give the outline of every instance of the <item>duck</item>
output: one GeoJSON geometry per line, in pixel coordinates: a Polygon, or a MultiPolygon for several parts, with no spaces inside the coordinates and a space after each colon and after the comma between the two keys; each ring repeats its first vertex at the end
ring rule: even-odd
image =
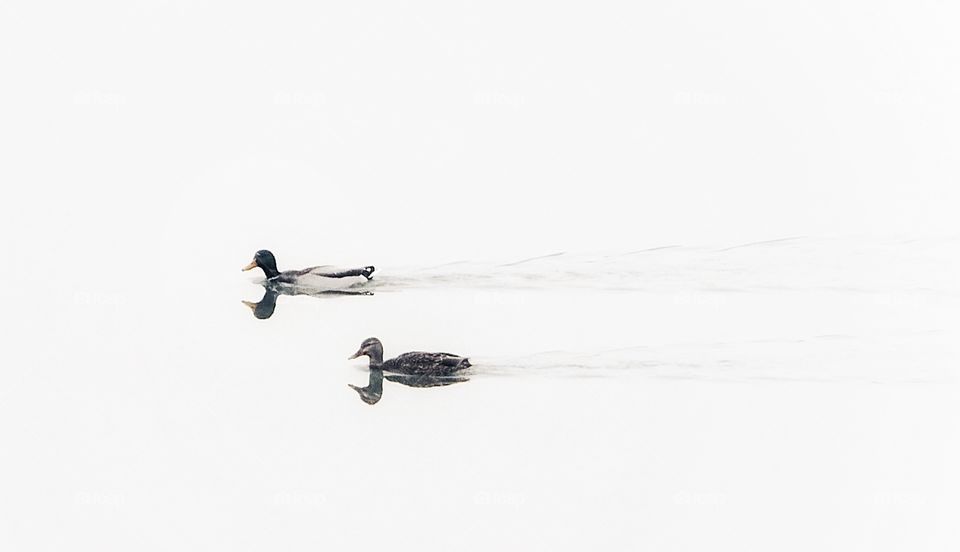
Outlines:
{"type": "Polygon", "coordinates": [[[354,286],[371,280],[375,267],[369,266],[358,268],[339,268],[331,266],[318,266],[297,270],[279,271],[273,253],[268,250],[260,250],[255,253],[252,261],[241,270],[246,271],[256,268],[262,269],[268,283],[277,284],[285,284],[320,289],[334,289],[354,286]]]}
{"type": "Polygon", "coordinates": [[[388,372],[412,375],[425,375],[440,376],[453,374],[472,366],[468,358],[453,354],[440,352],[407,352],[389,360],[383,361],[383,347],[381,341],[373,336],[362,342],[358,351],[348,358],[350,360],[365,356],[369,358],[369,369],[377,369],[388,372]]]}

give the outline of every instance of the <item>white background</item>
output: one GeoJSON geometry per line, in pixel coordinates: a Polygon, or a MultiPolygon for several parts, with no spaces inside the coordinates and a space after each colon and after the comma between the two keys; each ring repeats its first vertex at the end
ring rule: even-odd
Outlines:
{"type": "Polygon", "coordinates": [[[956,153],[960,128],[957,7],[947,2],[819,2],[788,6],[759,2],[581,3],[331,3],[151,2],[37,3],[13,1],[0,7],[0,51],[5,82],[0,92],[4,186],[3,223],[7,234],[32,234],[30,246],[12,245],[21,264],[37,263],[39,248],[76,261],[73,251],[96,244],[104,248],[182,240],[185,225],[229,219],[227,232],[273,248],[284,235],[309,232],[336,259],[362,247],[436,259],[504,251],[747,241],[798,235],[926,235],[958,232],[956,153]]]}
{"type": "Polygon", "coordinates": [[[949,2],[838,2],[456,3],[14,2],[0,4],[0,300],[5,307],[0,376],[0,548],[7,550],[529,549],[956,550],[959,480],[957,362],[960,105],[960,8],[949,2]],[[374,297],[338,300],[281,297],[274,318],[258,322],[237,302],[263,293],[236,270],[260,247],[274,250],[282,270],[317,264],[375,264],[384,287],[374,297]],[[344,383],[364,384],[366,372],[344,359],[370,334],[383,338],[388,355],[422,347],[474,354],[481,368],[471,382],[429,391],[387,384],[381,404],[364,406],[344,383]],[[414,269],[467,260],[464,285],[435,288],[414,269]],[[570,254],[501,271],[497,263],[559,252],[570,254]],[[602,257],[672,244],[685,246],[640,256],[602,257]]]}

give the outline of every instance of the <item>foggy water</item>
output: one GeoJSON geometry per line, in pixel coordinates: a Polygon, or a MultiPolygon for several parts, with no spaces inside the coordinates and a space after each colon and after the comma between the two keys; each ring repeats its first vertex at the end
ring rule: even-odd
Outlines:
{"type": "Polygon", "coordinates": [[[365,294],[279,295],[259,320],[245,304],[263,301],[265,289],[240,268],[250,257],[180,252],[175,265],[139,278],[82,278],[4,297],[17,310],[20,330],[7,346],[21,361],[3,370],[4,528],[13,541],[40,541],[49,549],[68,549],[77,542],[146,549],[309,549],[418,542],[426,549],[638,547],[675,551],[723,540],[784,550],[914,548],[955,538],[957,439],[957,271],[954,239],[913,242],[799,238],[737,247],[671,247],[599,253],[548,252],[533,258],[463,260],[439,265],[380,265],[365,294]],[[454,381],[373,380],[361,360],[345,360],[370,335],[382,339],[387,357],[411,350],[441,350],[470,356],[475,366],[454,381]],[[800,521],[809,531],[782,536],[800,521]],[[192,266],[192,277],[178,276],[179,266],[192,266]]]}
{"type": "Polygon", "coordinates": [[[3,2],[0,6],[0,261],[0,552],[129,551],[691,551],[960,551],[960,316],[959,32],[956,2],[624,2],[620,3],[374,2],[154,2],[3,2]],[[243,266],[264,247],[275,253],[281,270],[323,265],[378,268],[362,294],[269,294],[243,266]],[[372,335],[382,340],[388,357],[412,350],[469,355],[474,367],[454,379],[404,378],[373,372],[349,356],[372,335]]]}

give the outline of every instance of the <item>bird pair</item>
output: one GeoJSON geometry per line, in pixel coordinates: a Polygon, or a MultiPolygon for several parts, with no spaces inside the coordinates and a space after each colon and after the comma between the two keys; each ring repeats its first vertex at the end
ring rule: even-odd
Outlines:
{"type": "MultiPolygon", "coordinates": [[[[372,279],[373,266],[349,269],[345,269],[328,266],[320,266],[303,269],[279,272],[274,255],[269,250],[259,250],[255,255],[252,261],[241,270],[247,271],[258,267],[262,269],[268,282],[318,287],[331,289],[356,286],[372,279]]],[[[384,360],[382,343],[376,337],[364,340],[357,352],[350,359],[368,355],[370,368],[395,373],[413,375],[440,376],[449,375],[469,367],[470,363],[467,358],[448,353],[409,352],[392,359],[384,360]]]]}

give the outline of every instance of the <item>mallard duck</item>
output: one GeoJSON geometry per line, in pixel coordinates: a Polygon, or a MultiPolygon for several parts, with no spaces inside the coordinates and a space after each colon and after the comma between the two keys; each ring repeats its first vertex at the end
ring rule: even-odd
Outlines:
{"type": "Polygon", "coordinates": [[[263,271],[269,283],[289,284],[320,289],[333,289],[353,286],[371,280],[375,267],[369,266],[358,268],[339,268],[331,266],[317,266],[299,270],[279,271],[273,254],[267,250],[261,250],[256,252],[252,261],[241,270],[245,271],[260,267],[263,271]]]}
{"type": "Polygon", "coordinates": [[[404,374],[429,375],[448,375],[472,366],[467,358],[447,353],[413,352],[405,353],[395,358],[384,361],[382,344],[378,338],[368,338],[362,342],[359,350],[349,358],[353,359],[363,356],[369,356],[369,365],[371,369],[379,369],[389,372],[404,374]]]}

